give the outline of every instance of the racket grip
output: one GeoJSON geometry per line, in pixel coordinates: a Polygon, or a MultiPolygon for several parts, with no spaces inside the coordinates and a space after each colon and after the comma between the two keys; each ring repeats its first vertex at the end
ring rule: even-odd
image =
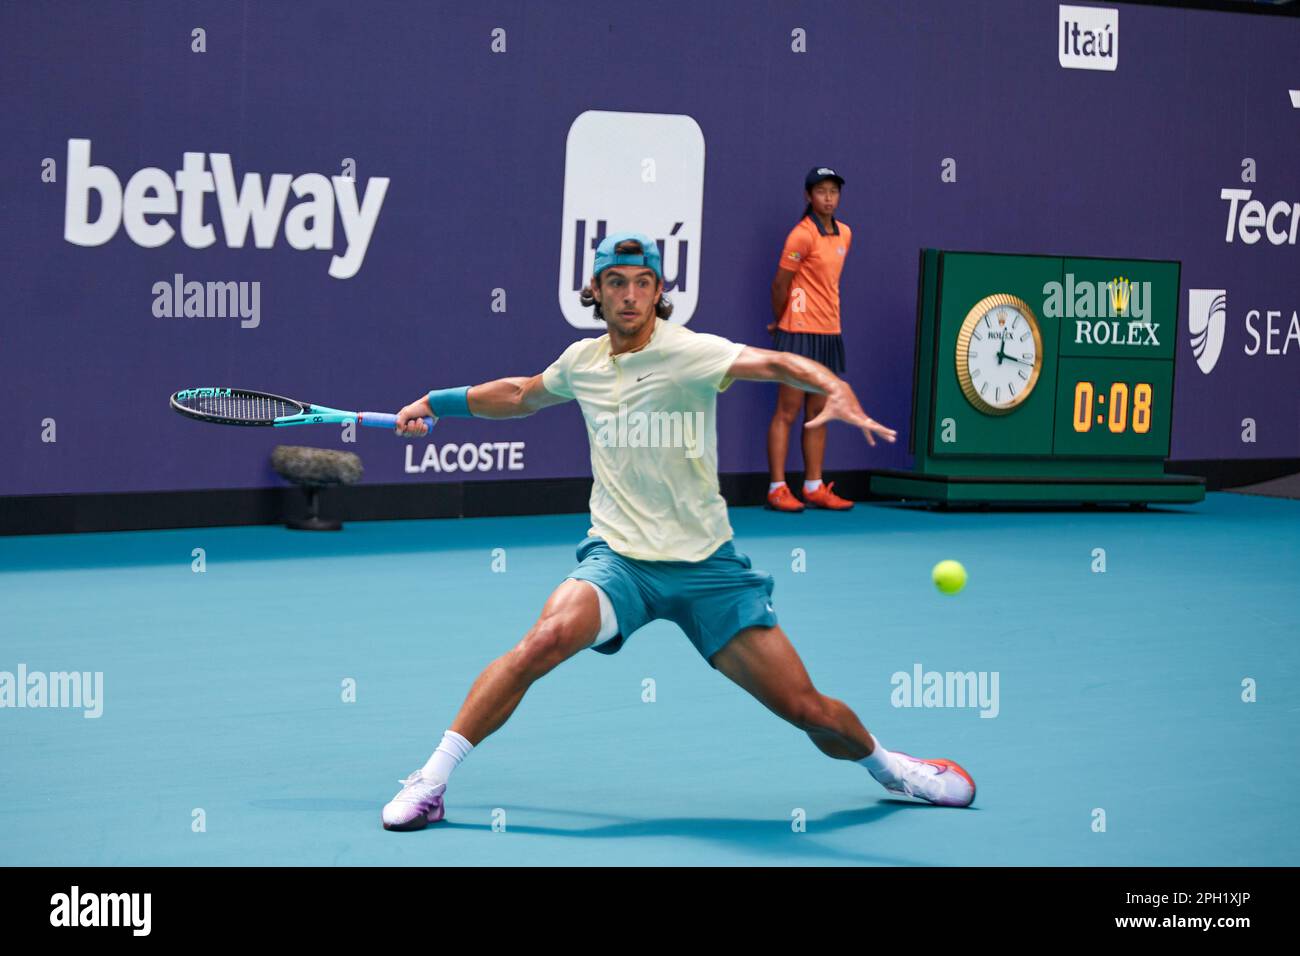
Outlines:
{"type": "MultiPolygon", "coordinates": [[[[395,429],[397,422],[397,416],[393,414],[372,412],[358,413],[357,419],[359,423],[365,426],[395,429]]],[[[431,433],[437,420],[431,417],[423,417],[423,421],[431,433]]]]}

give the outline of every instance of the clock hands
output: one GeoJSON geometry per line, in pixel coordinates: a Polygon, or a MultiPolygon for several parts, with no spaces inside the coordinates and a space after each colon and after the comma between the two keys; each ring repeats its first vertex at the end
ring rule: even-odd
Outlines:
{"type": "Polygon", "coordinates": [[[1000,341],[999,351],[997,354],[998,364],[1001,365],[1004,360],[1008,360],[1033,367],[1033,362],[1028,362],[1005,353],[1005,339],[1000,341]]]}

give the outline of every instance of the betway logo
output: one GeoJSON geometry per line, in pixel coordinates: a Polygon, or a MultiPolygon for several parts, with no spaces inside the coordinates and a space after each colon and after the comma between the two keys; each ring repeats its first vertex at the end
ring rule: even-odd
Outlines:
{"type": "Polygon", "coordinates": [[[1266,208],[1263,202],[1251,199],[1252,191],[1247,189],[1223,188],[1220,193],[1221,199],[1229,202],[1225,242],[1232,243],[1236,234],[1244,244],[1253,245],[1259,241],[1261,227],[1271,245],[1296,245],[1298,231],[1300,227],[1300,202],[1278,201],[1266,208]]]}
{"type": "Polygon", "coordinates": [[[273,248],[283,219],[285,240],[296,250],[334,250],[336,206],[342,224],[346,247],[331,258],[328,275],[339,280],[353,277],[362,266],[390,180],[384,176],[368,179],[362,203],[358,203],[355,181],[347,176],[272,173],[265,193],[260,173],[246,173],[237,186],[229,153],[184,152],[182,168],[173,174],[150,166],[134,173],[124,186],[110,167],[90,165],[91,140],[70,138],[68,146],[64,239],[76,245],[91,247],[106,244],[123,225],[129,238],[140,247],[155,248],[167,244],[178,231],[166,217],[179,215],[180,240],[190,248],[203,249],[216,243],[216,229],[204,219],[205,194],[214,193],[226,245],[231,248],[243,248],[250,225],[256,249],[273,248]],[[89,221],[91,192],[99,193],[100,211],[96,221],[89,221]],[[285,213],[290,189],[300,201],[285,213]]]}

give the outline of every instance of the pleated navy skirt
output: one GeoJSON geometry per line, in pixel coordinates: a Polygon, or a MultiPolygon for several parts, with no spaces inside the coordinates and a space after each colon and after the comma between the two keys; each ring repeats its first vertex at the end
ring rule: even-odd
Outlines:
{"type": "Polygon", "coordinates": [[[842,336],[838,334],[812,333],[791,333],[777,328],[774,338],[773,349],[780,351],[789,352],[807,357],[824,365],[837,375],[842,375],[846,369],[845,353],[842,336]]]}

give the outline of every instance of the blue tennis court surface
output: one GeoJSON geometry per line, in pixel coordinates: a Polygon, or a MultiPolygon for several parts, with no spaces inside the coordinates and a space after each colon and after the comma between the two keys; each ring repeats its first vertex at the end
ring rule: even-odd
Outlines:
{"type": "Polygon", "coordinates": [[[888,748],[961,761],[979,784],[974,807],[962,811],[892,801],[860,766],[831,760],[703,662],[674,625],[651,624],[613,658],[584,651],[534,687],[507,726],[472,753],[451,780],[447,821],[412,835],[382,831],[378,814],[406,774],[424,764],[481,668],[517,641],[574,561],[585,515],[351,524],[339,535],[256,527],[0,539],[0,672],[103,672],[102,715],[54,707],[0,709],[0,864],[441,864],[1294,865],[1300,862],[1300,767],[1292,757],[1300,705],[1300,502],[1215,494],[1199,507],[1132,512],[944,513],[876,505],[840,514],[732,509],[737,547],[776,577],[775,608],[822,692],[847,701],[888,748]],[[893,707],[894,674],[974,672],[991,696],[959,706],[893,707]],[[937,594],[928,571],[942,557],[963,561],[971,581],[956,598],[937,594]],[[1245,679],[1257,682],[1257,702],[1242,702],[1245,679]],[[194,549],[203,549],[206,571],[194,572],[194,549]]]}

